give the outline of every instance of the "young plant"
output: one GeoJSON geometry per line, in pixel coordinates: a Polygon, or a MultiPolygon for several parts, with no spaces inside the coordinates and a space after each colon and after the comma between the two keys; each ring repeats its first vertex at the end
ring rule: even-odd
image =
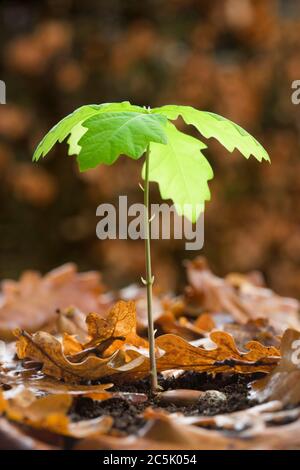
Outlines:
{"type": "Polygon", "coordinates": [[[252,154],[258,161],[269,160],[268,154],[258,141],[238,125],[217,114],[197,110],[189,106],[168,105],[153,109],[133,105],[127,102],[82,106],[66,117],[50,130],[39,144],[34,153],[33,160],[37,161],[51,150],[56,142],[61,142],[68,137],[69,155],[77,155],[78,168],[83,172],[102,164],[112,165],[122,154],[136,160],[145,155],[145,161],[142,173],[144,182],[145,229],[146,277],[143,281],[147,289],[148,335],[149,340],[150,370],[152,388],[153,392],[158,388],[155,355],[155,337],[152,312],[152,286],[154,281],[151,264],[149,186],[150,181],[158,183],[162,199],[172,199],[178,213],[195,222],[204,208],[204,203],[211,198],[207,181],[213,178],[212,168],[202,152],[207,146],[201,141],[178,130],[171,122],[181,116],[185,123],[193,126],[206,138],[214,137],[230,152],[237,148],[247,160],[252,154]]]}

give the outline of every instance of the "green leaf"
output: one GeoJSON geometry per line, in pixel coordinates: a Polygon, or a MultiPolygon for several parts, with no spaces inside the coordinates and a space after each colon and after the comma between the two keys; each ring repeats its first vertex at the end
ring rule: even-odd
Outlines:
{"type": "Polygon", "coordinates": [[[74,135],[71,141],[71,151],[77,153],[78,151],[76,137],[78,130],[76,126],[84,124],[85,120],[96,114],[104,112],[118,112],[122,111],[135,112],[148,112],[143,108],[132,105],[128,102],[123,102],[121,103],[108,103],[97,105],[87,105],[80,107],[57,123],[44,137],[35,150],[33,157],[33,161],[37,161],[41,157],[43,157],[52,149],[56,142],[61,142],[71,133],[75,127],[74,135]]]}
{"type": "Polygon", "coordinates": [[[259,161],[265,160],[270,161],[268,154],[265,149],[261,146],[257,140],[241,127],[233,122],[217,114],[197,110],[192,107],[188,106],[167,105],[152,110],[154,113],[158,113],[166,116],[172,120],[176,120],[180,114],[186,123],[194,126],[204,137],[208,138],[215,137],[227,150],[231,152],[236,148],[241,152],[244,157],[248,159],[252,155],[259,161]]]}
{"type": "Polygon", "coordinates": [[[81,121],[73,127],[70,133],[70,135],[67,141],[69,147],[68,151],[68,155],[77,155],[81,152],[81,147],[78,143],[82,136],[86,133],[88,129],[82,125],[84,121],[81,121]]]}
{"type": "MultiPolygon", "coordinates": [[[[149,173],[149,179],[159,184],[160,191],[162,199],[172,199],[179,214],[184,215],[194,223],[200,214],[204,209],[204,202],[210,199],[210,193],[207,181],[213,177],[213,172],[209,163],[201,151],[207,146],[202,142],[177,130],[173,124],[167,123],[166,132],[168,141],[167,145],[163,145],[156,143],[151,143],[150,148],[149,173]]],[[[143,178],[145,174],[145,165],[143,171],[143,178]]]]}
{"type": "Polygon", "coordinates": [[[83,123],[88,130],[79,141],[78,144],[82,147],[77,159],[79,165],[80,171],[85,171],[102,163],[109,165],[113,164],[120,155],[124,154],[134,159],[140,158],[146,149],[147,145],[151,142],[157,142],[163,144],[167,143],[165,128],[167,121],[167,117],[156,114],[131,112],[106,113],[95,115],[83,123]]]}

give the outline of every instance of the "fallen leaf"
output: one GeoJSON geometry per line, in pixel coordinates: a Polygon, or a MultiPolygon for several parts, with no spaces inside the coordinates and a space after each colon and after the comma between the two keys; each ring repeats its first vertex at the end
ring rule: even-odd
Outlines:
{"type": "Polygon", "coordinates": [[[101,295],[103,288],[99,274],[95,272],[78,273],[75,264],[69,263],[58,268],[50,272],[43,277],[39,273],[31,271],[24,272],[19,281],[6,280],[2,282],[2,290],[0,299],[1,303],[0,308],[0,338],[7,340],[13,339],[12,331],[16,328],[25,329],[30,332],[34,332],[44,328],[50,323],[56,321],[56,310],[74,306],[83,311],[95,311],[102,312],[104,307],[101,301],[101,295]]]}
{"type": "MultiPolygon", "coordinates": [[[[133,302],[124,302],[120,301],[110,312],[106,320],[94,314],[90,314],[87,318],[88,330],[92,340],[83,346],[82,350],[72,355],[66,356],[59,340],[45,332],[38,332],[32,336],[21,330],[16,330],[16,336],[20,339],[17,343],[17,354],[20,359],[30,358],[43,364],[43,372],[51,376],[73,382],[77,382],[83,379],[92,380],[114,375],[114,381],[131,380],[148,375],[150,370],[148,350],[142,347],[147,342],[137,336],[135,330],[135,310],[133,302]],[[100,349],[101,354],[111,352],[109,356],[102,358],[94,354],[100,349]],[[103,349],[103,345],[108,341],[108,349],[103,349]],[[122,340],[118,340],[119,335],[124,335],[122,340]]],[[[278,350],[274,347],[267,347],[255,341],[248,342],[245,347],[248,352],[239,351],[232,336],[225,332],[215,331],[210,334],[210,339],[217,347],[210,349],[194,346],[178,336],[170,334],[163,335],[157,338],[156,342],[157,354],[157,368],[160,372],[171,369],[189,370],[212,373],[233,371],[241,373],[268,372],[277,364],[280,355],[278,350]]]]}
{"type": "MultiPolygon", "coordinates": [[[[183,448],[214,450],[221,449],[241,450],[246,449],[265,450],[288,449],[298,448],[300,444],[300,408],[289,410],[283,410],[281,401],[273,401],[262,405],[255,406],[246,410],[214,416],[185,416],[180,413],[169,413],[161,409],[148,409],[144,412],[144,416],[149,422],[149,427],[145,426],[142,439],[137,439],[136,445],[142,443],[151,445],[153,449],[161,447],[163,441],[170,449],[173,445],[180,447],[180,438],[183,448]],[[151,444],[144,441],[145,437],[151,437],[151,444]]],[[[103,436],[105,442],[110,436],[103,436]]],[[[122,446],[122,440],[119,445],[122,446]]]]}
{"type": "Polygon", "coordinates": [[[104,319],[95,313],[88,314],[86,321],[88,329],[88,333],[91,338],[89,342],[85,344],[83,349],[94,347],[101,348],[101,355],[110,355],[115,351],[121,348],[124,343],[130,344],[137,347],[148,347],[148,342],[136,334],[136,313],[135,302],[131,301],[118,301],[111,309],[106,317],[104,319]],[[103,348],[103,345],[106,341],[107,347],[103,348]]]}
{"type": "Polygon", "coordinates": [[[271,326],[267,318],[260,318],[253,320],[249,320],[246,324],[231,323],[225,323],[222,329],[223,330],[231,334],[234,338],[237,345],[242,348],[245,343],[251,340],[255,340],[266,346],[274,346],[279,349],[280,345],[280,337],[276,333],[275,329],[271,326]]]}
{"type": "Polygon", "coordinates": [[[32,392],[38,392],[42,391],[53,394],[66,394],[74,396],[89,396],[89,397],[97,395],[97,399],[105,399],[111,397],[111,393],[106,391],[114,385],[112,383],[108,384],[90,385],[78,385],[70,383],[61,382],[47,377],[41,377],[39,380],[35,379],[28,379],[23,381],[24,385],[32,392]]]}
{"type": "MultiPolygon", "coordinates": [[[[136,305],[136,310],[137,330],[142,333],[146,331],[148,326],[147,309],[147,292],[145,287],[141,287],[135,284],[131,284],[120,291],[120,298],[126,301],[134,301],[136,305]]],[[[152,313],[154,321],[161,315],[164,310],[163,302],[158,295],[154,290],[153,294],[153,298],[152,313]]]]}
{"type": "Polygon", "coordinates": [[[272,400],[279,400],[285,405],[295,405],[300,403],[300,332],[290,329],[283,334],[281,345],[281,360],[275,369],[268,375],[262,379],[257,381],[252,384],[252,397],[261,402],[272,400]]]}
{"type": "Polygon", "coordinates": [[[88,337],[88,334],[86,322],[86,314],[81,311],[78,308],[70,307],[65,309],[57,311],[57,320],[56,322],[57,332],[61,334],[67,334],[71,336],[76,335],[78,341],[83,342],[87,341],[88,337]]]}
{"type": "Polygon", "coordinates": [[[193,324],[193,326],[200,330],[204,332],[209,332],[216,328],[216,324],[214,319],[212,315],[208,313],[203,313],[197,318],[193,324]]]}
{"type": "Polygon", "coordinates": [[[31,437],[23,430],[18,428],[16,424],[8,421],[4,418],[0,418],[0,450],[58,450],[53,446],[45,443],[37,439],[31,437]]]}
{"type": "Polygon", "coordinates": [[[125,354],[120,350],[106,358],[101,358],[92,354],[88,356],[80,362],[72,362],[70,359],[76,356],[66,356],[63,351],[62,345],[58,339],[46,332],[37,332],[33,336],[21,330],[16,330],[15,335],[19,338],[16,347],[19,359],[29,358],[33,359],[43,364],[42,371],[46,374],[66,381],[74,382],[78,382],[84,379],[89,380],[97,379],[115,374],[121,371],[127,371],[138,366],[146,359],[140,355],[135,357],[131,362],[126,363],[125,354]]]}
{"type": "Polygon", "coordinates": [[[179,319],[176,319],[171,312],[166,312],[158,318],[155,324],[158,327],[165,333],[170,334],[176,334],[180,336],[188,341],[192,341],[202,337],[206,332],[197,328],[194,324],[189,321],[184,317],[180,317],[179,319]]]}
{"type": "Polygon", "coordinates": [[[186,298],[189,307],[199,311],[224,312],[230,313],[236,322],[244,324],[249,320],[254,320],[260,318],[267,318],[278,334],[283,333],[284,329],[291,328],[300,329],[299,308],[299,303],[296,299],[281,297],[277,295],[271,290],[257,285],[247,276],[239,276],[237,281],[237,277],[230,277],[223,279],[216,276],[210,271],[204,259],[199,257],[187,264],[187,274],[189,285],[187,289],[186,298]]]}
{"type": "Polygon", "coordinates": [[[73,398],[69,395],[60,394],[56,395],[49,395],[38,399],[32,394],[31,399],[27,405],[26,402],[28,400],[27,395],[24,401],[23,395],[30,393],[25,389],[12,399],[5,399],[2,394],[1,400],[5,402],[5,408],[1,411],[11,420],[37,428],[64,435],[78,438],[82,438],[95,433],[108,432],[112,425],[112,417],[104,416],[90,420],[86,420],[78,422],[71,422],[67,414],[72,404],[73,398]]]}
{"type": "MultiPolygon", "coordinates": [[[[156,347],[160,352],[160,356],[156,358],[157,370],[161,372],[170,369],[179,370],[185,370],[211,373],[213,374],[221,372],[234,372],[247,374],[257,372],[270,372],[277,364],[280,357],[280,352],[274,347],[267,347],[255,341],[248,342],[245,346],[246,352],[239,351],[235,344],[233,337],[226,332],[218,331],[210,333],[210,339],[216,347],[209,349],[194,346],[178,336],[170,334],[162,335],[156,339],[156,347]]],[[[120,372],[114,376],[114,381],[118,382],[126,380],[130,380],[139,379],[149,374],[149,359],[145,356],[145,360],[138,366],[125,373],[120,372]]],[[[127,354],[133,361],[136,357],[137,351],[128,349],[127,354]]]]}
{"type": "Polygon", "coordinates": [[[82,344],[78,341],[76,337],[67,333],[64,333],[62,338],[63,350],[66,356],[70,355],[74,355],[79,353],[82,352],[83,348],[82,344]]]}

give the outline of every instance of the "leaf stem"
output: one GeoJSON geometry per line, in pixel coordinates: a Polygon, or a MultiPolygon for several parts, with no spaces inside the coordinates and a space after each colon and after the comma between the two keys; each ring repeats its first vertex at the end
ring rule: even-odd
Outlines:
{"type": "Polygon", "coordinates": [[[145,211],[145,243],[146,265],[146,278],[147,300],[148,331],[148,335],[150,359],[150,368],[151,386],[152,392],[158,391],[158,385],[155,352],[155,339],[154,324],[152,310],[152,287],[154,280],[152,275],[151,258],[151,247],[150,224],[151,224],[150,217],[149,194],[149,169],[150,147],[149,144],[146,151],[145,170],[144,201],[145,211]]]}

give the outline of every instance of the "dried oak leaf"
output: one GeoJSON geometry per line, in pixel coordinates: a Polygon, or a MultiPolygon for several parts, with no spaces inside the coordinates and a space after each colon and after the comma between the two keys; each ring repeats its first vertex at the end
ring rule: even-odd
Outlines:
{"type": "Polygon", "coordinates": [[[38,332],[31,335],[22,330],[18,329],[14,331],[18,339],[16,344],[17,354],[19,359],[30,358],[43,364],[42,370],[46,375],[72,382],[78,382],[85,379],[90,380],[97,379],[115,374],[121,371],[127,371],[137,366],[145,359],[141,356],[137,357],[127,364],[124,352],[120,350],[106,358],[100,358],[93,354],[88,355],[85,359],[78,362],[74,362],[74,358],[79,359],[75,356],[66,356],[63,351],[62,345],[58,339],[46,332],[38,332]]]}
{"type": "Polygon", "coordinates": [[[206,349],[193,346],[181,338],[171,335],[164,335],[157,339],[157,346],[166,352],[158,360],[158,366],[160,370],[172,369],[176,363],[176,368],[211,372],[234,371],[244,373],[258,371],[262,372],[269,371],[278,361],[280,354],[276,348],[272,347],[266,347],[255,341],[248,342],[244,347],[249,351],[245,353],[240,352],[236,346],[233,338],[229,333],[218,331],[210,333],[210,338],[217,347],[213,349],[206,349]]]}
{"type": "Polygon", "coordinates": [[[277,450],[294,449],[300,447],[300,410],[283,410],[278,402],[270,402],[270,403],[234,413],[212,417],[198,416],[183,416],[178,413],[169,414],[160,410],[147,410],[145,416],[148,420],[147,424],[141,429],[138,436],[118,437],[110,435],[94,435],[80,441],[73,448],[77,450],[100,449],[135,449],[164,450],[169,449],[220,450],[277,450]]]}
{"type": "Polygon", "coordinates": [[[84,396],[88,397],[97,396],[97,400],[102,400],[107,399],[111,397],[111,392],[106,391],[114,385],[112,384],[86,385],[67,384],[67,383],[44,378],[37,381],[32,380],[24,381],[24,386],[26,386],[30,391],[35,392],[45,391],[45,392],[58,395],[59,394],[69,395],[74,396],[84,396]]]}
{"type": "MultiPolygon", "coordinates": [[[[136,445],[142,443],[143,439],[151,437],[150,442],[144,440],[144,445],[150,444],[152,449],[161,448],[163,440],[169,448],[182,448],[203,449],[242,449],[253,449],[269,450],[298,448],[300,444],[300,408],[287,410],[283,410],[283,405],[278,400],[241,411],[213,416],[185,416],[180,413],[169,413],[161,409],[146,409],[143,416],[150,422],[141,432],[142,438],[137,440],[136,445]]],[[[104,441],[109,441],[109,436],[103,436],[104,441]]],[[[102,441],[101,435],[98,442],[102,441]]],[[[122,439],[119,443],[122,447],[122,439]]]]}
{"type": "Polygon", "coordinates": [[[255,320],[249,320],[246,324],[241,324],[233,322],[227,323],[223,325],[222,330],[223,330],[231,334],[234,338],[237,345],[242,348],[246,342],[251,340],[255,340],[261,343],[266,346],[274,346],[278,348],[280,347],[281,338],[276,333],[274,328],[269,323],[268,319],[264,318],[259,318],[255,320]]]}
{"type": "Polygon", "coordinates": [[[69,307],[62,310],[57,311],[56,329],[57,333],[70,335],[68,336],[76,335],[78,341],[83,342],[87,341],[88,337],[88,334],[86,322],[86,314],[77,308],[73,307],[69,307]]]}
{"type": "Polygon", "coordinates": [[[228,278],[223,279],[216,276],[210,271],[204,259],[199,257],[187,264],[187,275],[189,283],[186,293],[186,299],[188,304],[188,308],[197,311],[202,310],[216,312],[226,312],[230,314],[236,322],[243,324],[251,319],[266,318],[275,329],[277,333],[282,333],[288,328],[300,329],[299,303],[296,299],[281,297],[277,295],[269,289],[257,285],[247,276],[228,276],[228,278]]]}
{"type": "Polygon", "coordinates": [[[253,397],[259,401],[279,400],[285,405],[294,405],[300,403],[300,332],[290,329],[283,334],[281,345],[281,360],[275,369],[267,376],[262,379],[252,383],[253,397]]]}
{"type": "Polygon", "coordinates": [[[197,331],[197,328],[194,328],[192,323],[188,321],[185,317],[181,317],[178,319],[175,318],[171,312],[165,312],[156,320],[155,325],[161,329],[163,333],[172,334],[176,334],[188,341],[192,341],[204,336],[202,331],[197,331]]]}
{"type": "MultiPolygon", "coordinates": [[[[290,422],[295,421],[300,418],[300,408],[285,410],[283,408],[283,404],[279,401],[270,401],[270,402],[254,406],[245,410],[211,416],[206,416],[202,415],[196,416],[184,416],[179,413],[168,414],[168,417],[177,421],[183,424],[190,424],[206,428],[237,432],[250,434],[260,433],[268,426],[275,424],[279,425],[284,424],[288,421],[290,422]]],[[[148,413],[152,418],[155,414],[155,410],[151,410],[151,413],[148,413]]],[[[147,419],[147,412],[145,415],[147,419]]]]}
{"type": "Polygon", "coordinates": [[[84,349],[96,347],[96,348],[100,347],[102,356],[110,355],[115,351],[120,349],[124,343],[137,347],[148,348],[148,342],[136,334],[136,309],[134,300],[126,302],[121,300],[113,306],[106,317],[104,319],[94,312],[87,315],[86,322],[88,329],[88,333],[91,338],[89,342],[84,345],[84,349]]]}
{"type": "Polygon", "coordinates": [[[50,323],[56,321],[56,310],[66,308],[73,305],[83,311],[96,311],[101,312],[103,308],[100,295],[103,291],[103,287],[98,273],[94,272],[78,273],[75,265],[71,263],[62,266],[50,272],[42,277],[38,272],[28,271],[23,274],[18,282],[10,280],[3,281],[0,297],[0,338],[7,340],[13,339],[12,331],[16,328],[20,328],[25,329],[30,332],[34,332],[43,328],[50,323]]]}
{"type": "MultiPolygon", "coordinates": [[[[46,332],[39,332],[31,335],[21,330],[16,330],[16,335],[19,339],[16,346],[19,359],[30,358],[43,364],[43,373],[75,382],[83,379],[90,380],[114,375],[114,381],[131,380],[148,375],[150,369],[147,345],[146,341],[136,335],[135,307],[133,302],[126,302],[120,301],[110,311],[106,320],[95,314],[89,314],[87,320],[89,335],[93,338],[74,354],[67,356],[64,351],[60,341],[46,332]]],[[[231,335],[221,331],[213,331],[210,336],[210,340],[216,347],[209,349],[194,346],[178,336],[170,334],[159,336],[156,341],[157,367],[160,372],[171,369],[190,370],[214,373],[228,371],[244,373],[263,372],[268,372],[277,364],[279,357],[279,351],[274,347],[267,347],[255,341],[248,342],[245,347],[247,352],[239,351],[231,335]]],[[[67,336],[67,351],[76,351],[77,344],[75,339],[67,336]]]]}
{"type": "MultiPolygon", "coordinates": [[[[137,332],[144,333],[147,329],[148,325],[147,312],[147,296],[146,289],[135,284],[133,284],[124,288],[119,292],[120,298],[126,301],[130,301],[130,300],[135,302],[137,315],[136,314],[137,328],[137,332]]],[[[165,299],[161,299],[158,293],[154,291],[153,296],[152,313],[154,321],[159,318],[162,313],[165,309],[164,305],[165,299]]],[[[173,303],[173,299],[171,302],[173,303]]]]}
{"type": "Polygon", "coordinates": [[[85,420],[77,422],[71,422],[67,414],[72,404],[73,399],[70,395],[58,394],[49,395],[38,399],[25,388],[19,394],[9,399],[4,398],[4,394],[0,392],[0,405],[2,401],[2,410],[0,409],[8,419],[40,429],[44,429],[55,433],[78,438],[82,438],[96,433],[109,432],[113,421],[111,417],[107,416],[103,416],[90,420],[85,420]]]}
{"type": "Polygon", "coordinates": [[[95,435],[82,440],[75,444],[74,450],[98,450],[102,449],[123,450],[137,450],[141,449],[154,450],[197,449],[226,449],[231,447],[231,439],[216,431],[212,431],[208,432],[195,426],[181,425],[176,424],[173,420],[155,418],[151,421],[140,431],[138,436],[118,437],[110,435],[95,435]]]}
{"type": "MultiPolygon", "coordinates": [[[[156,339],[156,346],[161,355],[157,359],[157,370],[161,372],[167,370],[173,369],[188,370],[211,373],[226,372],[248,373],[259,372],[268,372],[276,366],[280,357],[278,349],[274,347],[267,347],[255,341],[251,341],[246,344],[245,348],[249,352],[242,352],[238,350],[232,336],[226,332],[218,331],[210,333],[210,340],[217,346],[212,349],[206,349],[194,346],[178,336],[171,334],[162,335],[156,339]]],[[[149,359],[146,357],[144,362],[127,372],[121,372],[114,377],[114,381],[121,381],[127,378],[136,379],[143,377],[149,373],[149,359]]],[[[133,361],[136,357],[137,351],[127,350],[126,352],[133,361]]]]}

